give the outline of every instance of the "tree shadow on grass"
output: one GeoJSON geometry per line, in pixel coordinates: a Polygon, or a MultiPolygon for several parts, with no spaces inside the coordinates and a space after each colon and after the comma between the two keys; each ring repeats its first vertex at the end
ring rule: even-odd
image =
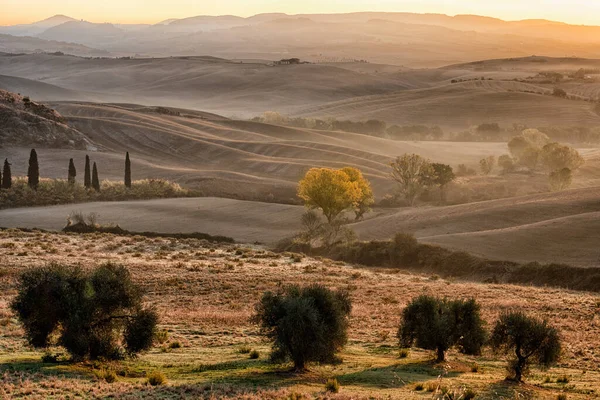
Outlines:
{"type": "Polygon", "coordinates": [[[375,367],[352,373],[336,376],[341,385],[353,385],[376,388],[399,388],[415,382],[420,382],[435,379],[442,374],[447,378],[457,377],[463,373],[462,371],[444,371],[443,367],[431,361],[416,361],[412,362],[405,362],[383,367],[375,367]]]}
{"type": "Polygon", "coordinates": [[[31,359],[10,360],[0,363],[0,374],[7,372],[10,373],[26,373],[31,375],[30,379],[34,381],[40,381],[50,376],[65,377],[72,379],[89,379],[90,373],[80,369],[74,363],[67,361],[48,363],[43,362],[38,359],[31,358],[31,359]]]}

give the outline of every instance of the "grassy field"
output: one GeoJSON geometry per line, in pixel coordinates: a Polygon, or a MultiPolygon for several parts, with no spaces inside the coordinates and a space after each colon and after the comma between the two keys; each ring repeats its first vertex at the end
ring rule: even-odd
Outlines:
{"type": "Polygon", "coordinates": [[[458,393],[467,388],[476,391],[478,398],[501,399],[545,398],[556,399],[562,392],[569,399],[600,398],[600,354],[598,348],[600,333],[600,297],[592,294],[554,289],[447,281],[434,276],[407,274],[381,269],[364,269],[322,259],[312,259],[293,254],[275,254],[256,246],[218,245],[192,239],[176,240],[161,238],[122,237],[105,234],[78,235],[4,230],[0,234],[0,398],[29,398],[138,398],[151,396],[158,398],[289,398],[387,398],[410,399],[442,398],[441,388],[458,393]],[[169,332],[166,341],[137,359],[114,363],[46,364],[41,362],[42,354],[27,347],[20,327],[7,306],[15,293],[16,276],[27,267],[51,262],[79,263],[87,268],[110,260],[127,265],[136,281],[146,289],[148,303],[156,307],[161,317],[160,328],[169,332]],[[465,356],[452,351],[444,364],[433,364],[431,352],[411,349],[406,358],[400,358],[395,336],[401,310],[410,299],[422,293],[452,297],[474,297],[482,304],[483,316],[490,326],[501,311],[515,308],[546,319],[559,328],[564,342],[564,354],[558,366],[546,371],[534,369],[526,384],[514,385],[505,381],[505,361],[487,350],[481,357],[465,356]],[[264,291],[294,283],[306,284],[314,282],[351,290],[353,303],[348,345],[342,354],[343,363],[335,366],[311,365],[307,374],[290,374],[290,366],[268,363],[269,347],[249,320],[255,303],[264,291]],[[146,384],[146,372],[162,371],[167,379],[166,385],[153,387],[146,384]],[[341,384],[340,394],[326,394],[325,382],[334,376],[341,384]],[[117,381],[109,384],[99,376],[106,369],[116,372],[117,381]],[[250,360],[248,350],[258,350],[259,358],[250,360]],[[420,383],[424,390],[415,390],[420,383]]]}

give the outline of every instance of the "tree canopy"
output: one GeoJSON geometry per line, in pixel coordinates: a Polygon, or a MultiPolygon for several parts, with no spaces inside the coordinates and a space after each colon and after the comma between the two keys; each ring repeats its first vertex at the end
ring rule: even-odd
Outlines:
{"type": "Polygon", "coordinates": [[[401,323],[398,332],[398,338],[402,347],[411,347],[414,343],[417,347],[436,351],[438,361],[444,361],[446,351],[453,346],[457,345],[464,354],[479,354],[487,336],[480,314],[480,307],[474,299],[466,300],[451,300],[422,295],[412,300],[403,311],[401,323]]]}
{"type": "Polygon", "coordinates": [[[537,364],[547,368],[553,365],[559,358],[561,350],[561,345],[558,331],[546,322],[528,316],[521,312],[509,312],[501,315],[493,330],[490,341],[492,348],[496,351],[514,355],[509,365],[509,370],[514,375],[510,377],[519,383],[526,374],[531,364],[537,364]]]}

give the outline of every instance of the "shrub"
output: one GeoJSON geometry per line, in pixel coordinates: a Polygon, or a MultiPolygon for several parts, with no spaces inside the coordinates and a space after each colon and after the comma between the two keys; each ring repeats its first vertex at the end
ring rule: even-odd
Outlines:
{"type": "Polygon", "coordinates": [[[502,313],[493,330],[490,342],[494,351],[506,353],[513,353],[514,357],[509,363],[508,370],[512,374],[511,378],[518,382],[522,382],[522,377],[527,374],[530,364],[538,364],[544,367],[552,366],[558,360],[561,350],[560,339],[557,330],[549,325],[544,321],[529,317],[521,312],[502,313]]]}
{"type": "Polygon", "coordinates": [[[250,353],[252,349],[248,346],[245,346],[245,345],[241,347],[236,351],[241,354],[248,354],[250,353]]]}
{"type": "Polygon", "coordinates": [[[549,176],[549,180],[551,189],[555,191],[558,191],[566,189],[572,184],[572,171],[568,168],[564,168],[559,170],[551,172],[549,176]]]}
{"type": "Polygon", "coordinates": [[[496,161],[495,157],[493,156],[489,156],[485,158],[480,160],[480,168],[484,176],[485,175],[489,175],[492,171],[495,165],[496,161]]]}
{"type": "Polygon", "coordinates": [[[260,353],[256,350],[252,350],[249,354],[249,358],[252,359],[258,359],[260,357],[260,353]]]}
{"type": "Polygon", "coordinates": [[[332,379],[328,379],[325,386],[326,391],[334,393],[338,393],[340,388],[340,385],[336,378],[330,378],[332,379]]]}
{"type": "Polygon", "coordinates": [[[172,349],[178,349],[182,347],[181,343],[178,341],[174,341],[169,344],[169,348],[172,349]]]}
{"type": "Polygon", "coordinates": [[[334,292],[320,285],[312,285],[304,288],[294,285],[278,293],[266,292],[256,307],[255,321],[260,324],[263,331],[273,342],[272,359],[276,361],[291,359],[297,372],[306,369],[306,363],[313,361],[324,363],[332,363],[336,361],[336,354],[347,342],[348,317],[351,310],[351,302],[347,292],[334,292]]]}
{"type": "Polygon", "coordinates": [[[166,383],[166,378],[164,374],[160,371],[158,370],[154,370],[156,371],[149,372],[146,376],[147,380],[147,383],[151,385],[152,386],[157,386],[162,385],[166,383]]]}
{"type": "Polygon", "coordinates": [[[498,165],[502,168],[502,172],[505,173],[509,173],[514,171],[515,167],[515,163],[514,159],[510,156],[506,154],[501,156],[498,159],[498,165]]]}
{"type": "Polygon", "coordinates": [[[399,358],[407,358],[409,354],[409,349],[407,349],[401,348],[399,352],[399,358]]]}
{"type": "Polygon", "coordinates": [[[412,300],[403,311],[401,324],[398,331],[400,346],[405,348],[410,347],[415,343],[417,347],[436,351],[438,362],[444,361],[446,351],[451,347],[457,345],[464,354],[479,354],[486,339],[486,334],[479,311],[481,307],[473,300],[449,300],[423,295],[412,300]]]}
{"type": "Polygon", "coordinates": [[[423,383],[417,383],[415,386],[414,390],[417,391],[422,391],[426,388],[425,387],[423,383]]]}
{"type": "Polygon", "coordinates": [[[553,89],[552,95],[556,97],[562,98],[566,98],[567,96],[567,95],[566,91],[558,87],[553,89]]]}
{"type": "Polygon", "coordinates": [[[17,315],[23,326],[28,343],[37,348],[47,347],[54,333],[58,333],[58,344],[62,345],[76,359],[120,358],[123,350],[132,355],[148,349],[152,343],[157,317],[153,310],[142,309],[142,291],[132,281],[128,270],[124,267],[108,263],[97,268],[88,275],[79,268],[53,264],[43,267],[29,269],[20,276],[17,286],[17,295],[11,303],[11,308],[17,315]],[[124,349],[119,346],[120,336],[124,336],[124,349]]]}
{"type": "Polygon", "coordinates": [[[104,380],[108,383],[114,383],[117,379],[117,375],[114,370],[110,369],[105,369],[98,371],[94,371],[94,375],[100,380],[104,380]]]}

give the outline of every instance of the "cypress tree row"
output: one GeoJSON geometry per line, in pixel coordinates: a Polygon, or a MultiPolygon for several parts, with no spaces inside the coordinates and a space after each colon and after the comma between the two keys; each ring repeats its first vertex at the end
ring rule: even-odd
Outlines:
{"type": "Polygon", "coordinates": [[[98,176],[98,172],[97,167],[95,162],[93,163],[92,180],[92,186],[98,193],[100,190],[100,184],[98,176]]]}
{"type": "Polygon", "coordinates": [[[126,188],[131,188],[131,165],[130,161],[129,152],[126,153],[125,166],[125,172],[124,183],[126,188]]]}
{"type": "Polygon", "coordinates": [[[74,185],[75,183],[76,174],[76,170],[73,159],[72,157],[69,162],[68,175],[68,180],[69,184],[74,185]]]}
{"type": "Polygon", "coordinates": [[[3,170],[1,186],[4,189],[10,189],[12,185],[12,177],[10,165],[11,165],[8,161],[8,159],[5,159],[3,170]]]}
{"type": "Polygon", "coordinates": [[[28,184],[31,189],[37,190],[39,183],[39,167],[37,155],[35,149],[32,149],[30,154],[28,172],[28,184]]]}
{"type": "Polygon", "coordinates": [[[86,155],[85,162],[84,180],[84,184],[85,188],[89,188],[88,189],[92,187],[91,176],[90,163],[90,159],[88,155],[86,155]]]}

